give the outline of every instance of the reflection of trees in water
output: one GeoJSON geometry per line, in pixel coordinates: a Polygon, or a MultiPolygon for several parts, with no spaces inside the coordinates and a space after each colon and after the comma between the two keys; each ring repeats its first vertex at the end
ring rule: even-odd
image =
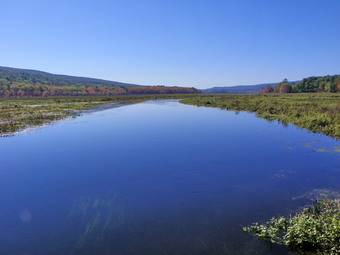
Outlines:
{"type": "Polygon", "coordinates": [[[96,247],[105,246],[114,230],[121,226],[124,222],[124,218],[123,207],[117,203],[116,196],[107,196],[103,197],[87,196],[83,196],[75,200],[68,216],[79,223],[79,237],[76,246],[76,248],[80,249],[88,247],[96,247]]]}

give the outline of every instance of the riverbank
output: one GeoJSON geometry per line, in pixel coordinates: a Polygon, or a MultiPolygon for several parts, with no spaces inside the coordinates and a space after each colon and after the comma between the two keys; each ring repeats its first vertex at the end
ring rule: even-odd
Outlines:
{"type": "Polygon", "coordinates": [[[312,93],[307,94],[274,94],[270,95],[266,94],[246,95],[200,95],[180,101],[185,104],[208,107],[214,107],[228,110],[254,112],[260,117],[269,120],[277,120],[284,124],[290,123],[302,128],[318,133],[322,133],[340,140],[340,94],[312,93]]]}
{"type": "Polygon", "coordinates": [[[0,100],[0,136],[5,136],[14,135],[30,128],[42,126],[56,121],[90,112],[102,110],[109,108],[121,106],[121,105],[141,102],[149,100],[162,99],[174,99],[191,97],[195,95],[140,95],[136,96],[98,96],[76,97],[37,98],[9,99],[4,99],[0,100]]]}
{"type": "Polygon", "coordinates": [[[127,96],[97,96],[75,97],[37,98],[13,99],[4,99],[0,100],[0,136],[12,135],[28,128],[40,126],[48,124],[52,122],[88,112],[102,110],[106,108],[115,107],[117,103],[123,104],[130,103],[136,103],[149,100],[170,99],[184,99],[180,102],[185,104],[208,107],[215,107],[228,110],[254,112],[260,117],[269,120],[277,120],[284,124],[290,123],[313,132],[322,133],[340,140],[340,94],[309,94],[278,94],[234,95],[230,94],[218,95],[149,95],[127,96]]]}

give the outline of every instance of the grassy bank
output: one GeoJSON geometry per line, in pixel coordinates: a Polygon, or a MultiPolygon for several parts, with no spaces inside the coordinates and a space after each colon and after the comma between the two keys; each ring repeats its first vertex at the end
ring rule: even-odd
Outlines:
{"type": "Polygon", "coordinates": [[[229,110],[254,112],[260,117],[270,120],[278,120],[283,123],[291,123],[299,127],[318,132],[340,139],[340,94],[268,94],[246,95],[149,95],[127,96],[97,96],[75,97],[37,98],[13,99],[4,99],[0,100],[0,136],[9,135],[29,127],[42,125],[72,116],[72,112],[80,110],[84,110],[103,105],[121,102],[134,103],[156,99],[183,99],[182,103],[186,104],[209,107],[216,107],[229,110]]]}
{"type": "Polygon", "coordinates": [[[74,111],[85,110],[98,106],[109,104],[122,102],[131,103],[136,103],[148,100],[161,99],[168,99],[187,98],[193,95],[139,95],[137,96],[98,96],[76,97],[37,98],[13,99],[4,99],[0,100],[0,136],[10,135],[27,128],[39,126],[72,116],[74,111]]]}
{"type": "Polygon", "coordinates": [[[302,128],[304,128],[314,132],[318,132],[335,138],[340,139],[340,94],[277,94],[237,95],[201,95],[186,99],[180,102],[187,104],[199,106],[212,107],[237,111],[243,111],[254,112],[260,117],[270,120],[277,120],[283,123],[290,123],[302,128]]]}

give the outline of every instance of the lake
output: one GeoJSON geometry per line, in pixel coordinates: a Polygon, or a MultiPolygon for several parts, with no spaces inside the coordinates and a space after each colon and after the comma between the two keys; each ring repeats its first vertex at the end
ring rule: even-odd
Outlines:
{"type": "Polygon", "coordinates": [[[0,175],[0,255],[92,255],[139,254],[288,254],[287,249],[269,245],[243,232],[242,227],[257,221],[263,222],[271,217],[293,213],[321,193],[331,195],[340,190],[340,143],[335,139],[303,130],[291,125],[287,126],[257,118],[254,114],[183,105],[176,101],[151,101],[85,114],[76,118],[62,121],[15,136],[0,139],[1,166],[0,175]]]}

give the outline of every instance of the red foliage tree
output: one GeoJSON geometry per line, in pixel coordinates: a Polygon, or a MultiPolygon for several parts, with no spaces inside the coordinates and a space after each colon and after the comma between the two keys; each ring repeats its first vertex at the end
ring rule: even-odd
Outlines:
{"type": "Polygon", "coordinates": [[[274,88],[270,86],[267,87],[262,90],[262,93],[270,93],[274,92],[274,88]]]}

